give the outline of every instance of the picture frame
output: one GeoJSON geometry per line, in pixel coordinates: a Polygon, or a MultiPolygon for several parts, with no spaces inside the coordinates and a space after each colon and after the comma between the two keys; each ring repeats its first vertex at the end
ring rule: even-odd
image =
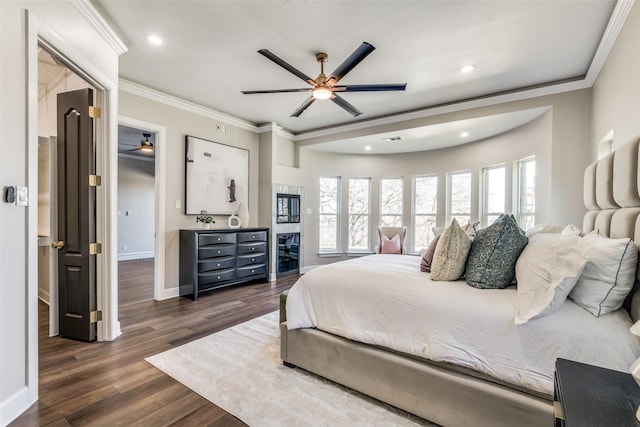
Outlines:
{"type": "Polygon", "coordinates": [[[244,203],[248,210],[249,190],[249,150],[187,135],[185,143],[185,215],[230,215],[238,210],[239,203],[244,203]]]}

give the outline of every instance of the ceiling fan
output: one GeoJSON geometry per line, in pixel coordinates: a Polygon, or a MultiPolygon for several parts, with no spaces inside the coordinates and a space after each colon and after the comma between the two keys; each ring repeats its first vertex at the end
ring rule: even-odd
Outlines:
{"type": "Polygon", "coordinates": [[[132,149],[128,150],[119,150],[120,153],[140,153],[147,155],[153,153],[155,150],[154,144],[150,141],[151,133],[142,133],[144,139],[141,140],[139,145],[132,149]]]}
{"type": "Polygon", "coordinates": [[[259,53],[311,85],[309,88],[269,90],[242,91],[243,94],[283,93],[288,92],[311,92],[311,96],[292,113],[290,117],[298,117],[316,100],[330,99],[355,117],[363,113],[337,94],[340,92],[364,92],[387,91],[404,91],[407,83],[397,84],[373,84],[351,85],[336,85],[341,79],[376,48],[369,43],[364,42],[327,77],[324,73],[324,66],[329,56],[323,52],[316,53],[316,60],[320,63],[321,69],[319,76],[313,79],[266,49],[260,49],[259,53]]]}

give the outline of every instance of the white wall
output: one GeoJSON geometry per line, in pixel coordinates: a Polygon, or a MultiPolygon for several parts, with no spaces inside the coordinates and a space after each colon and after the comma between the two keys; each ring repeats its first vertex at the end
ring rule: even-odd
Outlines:
{"type": "Polygon", "coordinates": [[[153,258],[155,249],[154,237],[155,231],[155,162],[144,159],[136,159],[131,157],[119,156],[118,161],[118,260],[146,258],[153,258]]]}
{"type": "Polygon", "coordinates": [[[36,38],[38,33],[45,35],[64,52],[70,53],[76,58],[86,59],[106,79],[117,82],[118,56],[81,15],[70,1],[14,1],[0,1],[0,94],[0,185],[28,185],[33,202],[27,208],[0,202],[0,426],[10,422],[37,399],[37,276],[37,149],[37,81],[29,88],[29,75],[37,78],[37,57],[36,38]]]}
{"type": "MultiPolygon", "coordinates": [[[[258,226],[258,203],[259,169],[258,134],[226,123],[226,133],[218,132],[215,126],[221,123],[205,115],[197,114],[121,90],[119,96],[119,113],[129,118],[157,124],[166,127],[166,189],[165,224],[166,228],[165,239],[165,277],[164,290],[171,290],[163,294],[169,295],[174,291],[177,296],[178,280],[178,261],[179,229],[196,228],[195,215],[184,215],[185,171],[185,136],[189,135],[249,150],[250,168],[249,200],[250,226],[258,226]],[[180,208],[176,208],[176,202],[180,203],[180,208]]],[[[216,216],[214,227],[227,228],[227,217],[216,216]]]]}
{"type": "Polygon", "coordinates": [[[613,149],[633,139],[639,139],[640,133],[640,5],[636,2],[632,7],[622,29],[606,62],[593,87],[591,147],[590,157],[593,162],[597,159],[598,144],[609,132],[613,131],[613,149]]]}

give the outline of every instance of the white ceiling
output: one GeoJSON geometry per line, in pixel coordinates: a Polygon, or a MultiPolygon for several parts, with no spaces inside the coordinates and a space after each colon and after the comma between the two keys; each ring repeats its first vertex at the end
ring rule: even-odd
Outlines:
{"type": "MultiPolygon", "coordinates": [[[[120,77],[127,80],[256,124],[275,123],[294,133],[298,134],[519,89],[585,79],[615,7],[615,0],[512,0],[494,1],[472,0],[339,1],[287,0],[222,0],[208,1],[94,0],[95,5],[124,41],[129,50],[120,57],[120,77]],[[330,73],[365,40],[372,44],[377,48],[342,80],[340,84],[407,83],[406,92],[349,93],[341,95],[365,114],[355,118],[330,101],[316,101],[298,118],[288,117],[308,97],[307,93],[243,95],[240,90],[306,88],[305,82],[256,52],[264,47],[312,77],[319,75],[319,65],[313,56],[320,51],[328,52],[329,58],[325,72],[330,73]],[[151,45],[146,39],[152,33],[165,40],[162,46],[151,45]],[[476,70],[467,74],[459,73],[459,67],[474,63],[476,70]]],[[[502,116],[495,133],[505,132],[509,117],[502,116]]],[[[521,125],[525,113],[514,113],[512,127],[521,125]]],[[[437,129],[423,130],[433,136],[437,129]]]]}

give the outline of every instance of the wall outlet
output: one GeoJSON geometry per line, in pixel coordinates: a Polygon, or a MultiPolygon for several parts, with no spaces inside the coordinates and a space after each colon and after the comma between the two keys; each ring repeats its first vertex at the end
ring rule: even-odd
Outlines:
{"type": "Polygon", "coordinates": [[[181,200],[176,200],[175,203],[175,207],[176,209],[180,209],[181,207],[181,200]]]}
{"type": "Polygon", "coordinates": [[[128,246],[129,245],[125,244],[123,246],[123,251],[127,251],[128,250],[128,246]]]}

